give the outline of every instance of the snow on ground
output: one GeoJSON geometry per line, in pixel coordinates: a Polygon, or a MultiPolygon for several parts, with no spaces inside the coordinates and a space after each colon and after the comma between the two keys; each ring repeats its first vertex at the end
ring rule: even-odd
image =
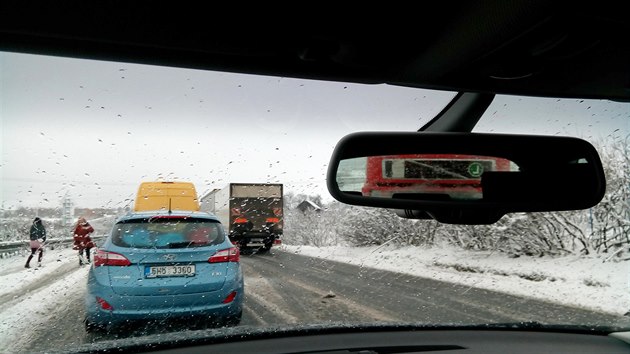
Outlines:
{"type": "MultiPolygon", "coordinates": [[[[279,249],[289,252],[414,275],[433,279],[493,290],[621,315],[630,310],[630,262],[603,262],[603,258],[598,256],[532,257],[509,258],[502,253],[468,251],[447,247],[434,247],[430,248],[412,247],[398,248],[394,246],[376,247],[356,247],[340,246],[330,247],[294,246],[282,245],[279,249]]],[[[42,268],[24,269],[25,256],[18,256],[0,260],[0,352],[18,352],[32,337],[33,329],[45,325],[52,315],[46,309],[61,306],[67,296],[85,291],[85,283],[88,267],[73,267],[72,263],[78,263],[76,252],[67,247],[46,251],[42,268]],[[65,275],[47,283],[48,279],[64,271],[65,275]]],[[[36,258],[30,264],[36,266],[36,258]]]]}
{"type": "Polygon", "coordinates": [[[24,346],[28,344],[34,335],[35,329],[45,327],[55,313],[48,310],[57,308],[64,303],[68,295],[85,291],[85,285],[88,267],[79,267],[77,252],[67,248],[50,250],[44,254],[43,267],[37,268],[36,257],[30,264],[36,268],[25,269],[24,265],[26,257],[17,256],[0,260],[0,298],[4,298],[0,306],[0,353],[12,353],[23,352],[24,346]],[[37,284],[47,284],[47,278],[54,276],[58,271],[66,271],[65,275],[47,285],[36,287],[37,284]],[[68,264],[76,262],[76,268],[71,267],[69,272],[63,269],[68,269],[68,264]]]}
{"type": "Polygon", "coordinates": [[[45,280],[62,266],[70,262],[78,262],[77,251],[72,250],[68,245],[64,247],[59,247],[53,250],[45,249],[42,261],[42,267],[37,267],[37,261],[38,253],[34,256],[30,263],[31,268],[27,269],[24,268],[28,254],[27,252],[22,256],[15,256],[0,260],[0,284],[3,284],[0,288],[0,298],[5,294],[19,291],[22,288],[32,283],[45,280]]]}
{"type": "Polygon", "coordinates": [[[422,277],[540,299],[557,303],[620,315],[630,311],[630,262],[603,262],[604,258],[600,256],[529,257],[510,258],[498,252],[482,251],[467,251],[450,247],[409,247],[399,248],[395,246],[375,247],[357,247],[339,246],[323,247],[282,245],[279,249],[299,254],[414,275],[422,277]]]}

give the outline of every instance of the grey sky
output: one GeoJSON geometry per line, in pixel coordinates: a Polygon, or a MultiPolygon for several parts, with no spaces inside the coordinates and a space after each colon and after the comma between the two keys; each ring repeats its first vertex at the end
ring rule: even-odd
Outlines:
{"type": "MultiPolygon", "coordinates": [[[[67,191],[79,206],[123,206],[129,203],[141,181],[163,178],[193,181],[200,193],[233,182],[281,182],[294,192],[325,193],[325,172],[329,157],[336,142],[344,135],[355,131],[374,130],[415,130],[443,108],[454,93],[394,87],[311,81],[93,61],[7,53],[0,53],[0,99],[2,175],[1,199],[5,209],[25,205],[56,206],[67,191]]],[[[513,97],[498,97],[478,127],[479,131],[514,132],[521,130],[528,133],[573,135],[597,138],[612,134],[623,139],[630,130],[629,105],[611,102],[537,99],[530,100],[513,97]],[[567,116],[575,121],[573,126],[556,122],[567,116]],[[514,117],[531,119],[527,126],[515,123],[514,117]]]]}

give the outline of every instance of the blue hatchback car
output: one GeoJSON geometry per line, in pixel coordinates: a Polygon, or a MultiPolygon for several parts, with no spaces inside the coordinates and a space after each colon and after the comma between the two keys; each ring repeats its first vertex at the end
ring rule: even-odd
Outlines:
{"type": "Polygon", "coordinates": [[[225,325],[234,325],[240,323],[244,293],[243,277],[239,261],[239,249],[229,241],[221,224],[213,215],[200,212],[145,212],[131,213],[117,220],[110,235],[96,253],[88,276],[85,326],[87,331],[109,329],[132,322],[151,320],[180,319],[199,319],[225,325]]]}

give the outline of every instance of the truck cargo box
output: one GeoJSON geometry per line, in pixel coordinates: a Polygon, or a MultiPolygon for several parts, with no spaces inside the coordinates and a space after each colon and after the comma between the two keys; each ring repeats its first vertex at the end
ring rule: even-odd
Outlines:
{"type": "Polygon", "coordinates": [[[266,252],[274,245],[280,243],[283,229],[283,184],[249,183],[231,183],[221,189],[215,189],[201,198],[201,210],[215,214],[225,226],[233,243],[243,248],[256,248],[266,252]]]}

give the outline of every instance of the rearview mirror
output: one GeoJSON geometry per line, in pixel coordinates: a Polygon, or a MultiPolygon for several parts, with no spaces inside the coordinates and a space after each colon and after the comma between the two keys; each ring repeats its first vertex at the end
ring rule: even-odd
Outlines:
{"type": "Polygon", "coordinates": [[[366,133],[349,134],[339,142],[334,151],[328,171],[328,188],[332,196],[343,203],[407,210],[406,215],[427,216],[446,223],[486,224],[497,222],[505,213],[586,209],[595,205],[604,197],[605,179],[600,159],[594,147],[584,140],[568,137],[465,133],[400,133],[366,133]]]}

